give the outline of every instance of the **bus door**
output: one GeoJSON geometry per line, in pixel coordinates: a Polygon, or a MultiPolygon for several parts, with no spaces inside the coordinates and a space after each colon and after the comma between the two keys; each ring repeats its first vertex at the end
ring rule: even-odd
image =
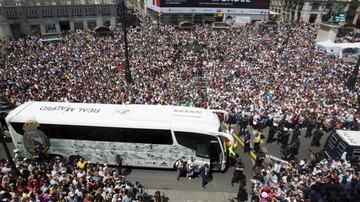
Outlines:
{"type": "Polygon", "coordinates": [[[225,140],[230,140],[231,144],[234,145],[235,143],[235,141],[232,135],[228,133],[220,132],[215,133],[216,137],[217,136],[219,143],[218,142],[219,148],[219,155],[220,157],[219,157],[221,170],[225,170],[226,168],[227,163],[225,162],[227,161],[226,157],[225,150],[224,146],[225,140]]]}
{"type": "MultiPolygon", "coordinates": [[[[221,144],[219,144],[220,140],[211,140],[209,146],[209,156],[212,169],[217,170],[221,170],[222,168],[223,154],[221,146],[221,144]]],[[[218,136],[217,138],[219,139],[218,136]]]]}
{"type": "Polygon", "coordinates": [[[209,152],[209,145],[205,143],[203,144],[196,144],[196,157],[200,157],[201,158],[196,158],[196,163],[199,167],[199,168],[205,164],[209,164],[211,169],[211,163],[209,152]]]}

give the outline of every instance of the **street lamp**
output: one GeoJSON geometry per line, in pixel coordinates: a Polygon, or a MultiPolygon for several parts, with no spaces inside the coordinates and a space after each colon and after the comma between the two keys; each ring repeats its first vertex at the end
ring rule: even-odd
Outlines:
{"type": "Polygon", "coordinates": [[[9,141],[5,136],[3,126],[4,121],[5,123],[5,113],[9,112],[11,110],[16,107],[11,103],[9,102],[4,98],[1,98],[0,101],[0,141],[2,144],[4,149],[9,163],[11,167],[11,169],[13,173],[13,178],[15,178],[16,179],[20,174],[13,160],[8,147],[7,144],[9,141]]]}
{"type": "Polygon", "coordinates": [[[127,83],[130,84],[132,83],[132,78],[130,68],[128,50],[127,32],[126,23],[126,9],[125,0],[119,0],[120,9],[122,22],[123,36],[124,44],[125,62],[125,78],[127,83]]]}

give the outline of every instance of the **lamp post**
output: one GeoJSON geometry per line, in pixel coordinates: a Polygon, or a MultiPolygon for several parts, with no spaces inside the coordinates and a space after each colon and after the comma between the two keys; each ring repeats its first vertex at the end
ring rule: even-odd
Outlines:
{"type": "Polygon", "coordinates": [[[7,145],[7,142],[9,142],[5,136],[3,126],[4,121],[5,117],[5,113],[9,112],[11,110],[16,107],[11,103],[6,100],[7,99],[1,98],[0,101],[0,141],[2,144],[9,163],[11,167],[11,169],[13,173],[13,178],[17,179],[16,178],[20,175],[20,173],[16,167],[16,166],[10,153],[9,149],[7,145]]]}
{"type": "Polygon", "coordinates": [[[120,10],[122,22],[123,36],[124,44],[125,62],[125,78],[127,83],[130,84],[132,83],[132,78],[130,68],[128,50],[127,32],[126,23],[126,9],[125,0],[120,0],[120,10]]]}

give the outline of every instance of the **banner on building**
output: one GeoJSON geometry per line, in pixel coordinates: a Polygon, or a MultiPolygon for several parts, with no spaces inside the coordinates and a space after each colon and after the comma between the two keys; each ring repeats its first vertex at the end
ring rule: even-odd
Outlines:
{"type": "Polygon", "coordinates": [[[270,4],[270,0],[153,0],[158,2],[160,1],[159,7],[178,7],[176,8],[190,7],[197,8],[195,7],[201,8],[205,7],[210,8],[240,8],[261,9],[269,9],[270,4]]]}

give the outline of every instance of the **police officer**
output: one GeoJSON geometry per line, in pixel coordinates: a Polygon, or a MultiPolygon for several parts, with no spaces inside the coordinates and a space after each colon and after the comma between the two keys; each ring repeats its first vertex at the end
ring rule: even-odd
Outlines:
{"type": "Polygon", "coordinates": [[[227,164],[228,167],[231,166],[235,165],[236,159],[238,156],[238,154],[234,151],[236,150],[238,146],[236,142],[233,146],[230,141],[231,140],[226,140],[224,143],[226,156],[227,164]]]}
{"type": "Polygon", "coordinates": [[[266,156],[264,152],[260,151],[256,156],[254,168],[253,166],[253,169],[257,167],[262,166],[263,163],[266,158],[266,156]]]}
{"type": "Polygon", "coordinates": [[[248,194],[246,190],[246,176],[242,174],[240,177],[241,178],[239,182],[239,188],[237,196],[237,201],[239,202],[243,202],[248,201],[248,194]]]}
{"type": "Polygon", "coordinates": [[[230,165],[230,156],[229,152],[230,153],[229,149],[231,145],[231,141],[227,139],[224,141],[224,147],[225,151],[223,152],[225,152],[226,160],[226,167],[229,167],[230,165]]]}
{"type": "Polygon", "coordinates": [[[276,133],[276,127],[272,124],[271,126],[270,124],[269,130],[268,137],[266,142],[267,144],[272,142],[274,141],[274,137],[276,133]]]}
{"type": "Polygon", "coordinates": [[[244,167],[243,163],[242,162],[240,163],[235,165],[235,169],[233,174],[233,178],[231,180],[231,185],[234,186],[233,184],[236,183],[240,182],[241,178],[241,174],[243,173],[244,167]]]}
{"type": "Polygon", "coordinates": [[[298,153],[300,145],[300,138],[296,137],[298,138],[293,139],[293,141],[291,145],[291,150],[292,156],[296,156],[298,153]]]}
{"type": "Polygon", "coordinates": [[[245,133],[244,140],[244,153],[246,153],[250,151],[251,150],[250,145],[251,140],[251,136],[249,132],[250,131],[246,131],[245,133]]]}
{"type": "Polygon", "coordinates": [[[239,125],[240,129],[239,133],[241,133],[238,135],[243,136],[246,131],[247,126],[248,124],[248,122],[246,118],[247,117],[241,116],[239,120],[239,125]]]}
{"type": "Polygon", "coordinates": [[[231,147],[229,149],[230,165],[233,166],[236,164],[237,158],[240,156],[234,151],[237,149],[238,145],[236,142],[233,146],[232,144],[231,147]]]}
{"type": "Polygon", "coordinates": [[[209,165],[207,163],[201,167],[199,171],[200,171],[200,175],[202,179],[202,188],[207,188],[205,187],[207,183],[211,180],[210,169],[209,165]]]}
{"type": "Polygon", "coordinates": [[[281,136],[279,137],[280,139],[281,148],[284,148],[282,149],[286,148],[287,144],[288,146],[289,136],[290,135],[288,129],[289,128],[284,127],[283,130],[281,130],[279,134],[281,136]]]}
{"type": "Polygon", "coordinates": [[[293,143],[297,138],[298,140],[301,134],[300,127],[299,125],[296,125],[294,129],[291,141],[293,143]]]}
{"type": "Polygon", "coordinates": [[[260,130],[259,132],[255,134],[254,141],[254,149],[255,153],[258,153],[260,149],[261,137],[260,130]]]}
{"type": "Polygon", "coordinates": [[[316,126],[313,120],[314,119],[310,119],[310,118],[306,120],[307,122],[307,127],[306,131],[305,136],[306,137],[308,138],[312,136],[312,132],[313,130],[316,126]]]}
{"type": "Polygon", "coordinates": [[[319,127],[315,132],[311,142],[311,146],[313,146],[320,147],[320,143],[321,137],[322,137],[324,132],[323,131],[322,127],[319,127]]]}

